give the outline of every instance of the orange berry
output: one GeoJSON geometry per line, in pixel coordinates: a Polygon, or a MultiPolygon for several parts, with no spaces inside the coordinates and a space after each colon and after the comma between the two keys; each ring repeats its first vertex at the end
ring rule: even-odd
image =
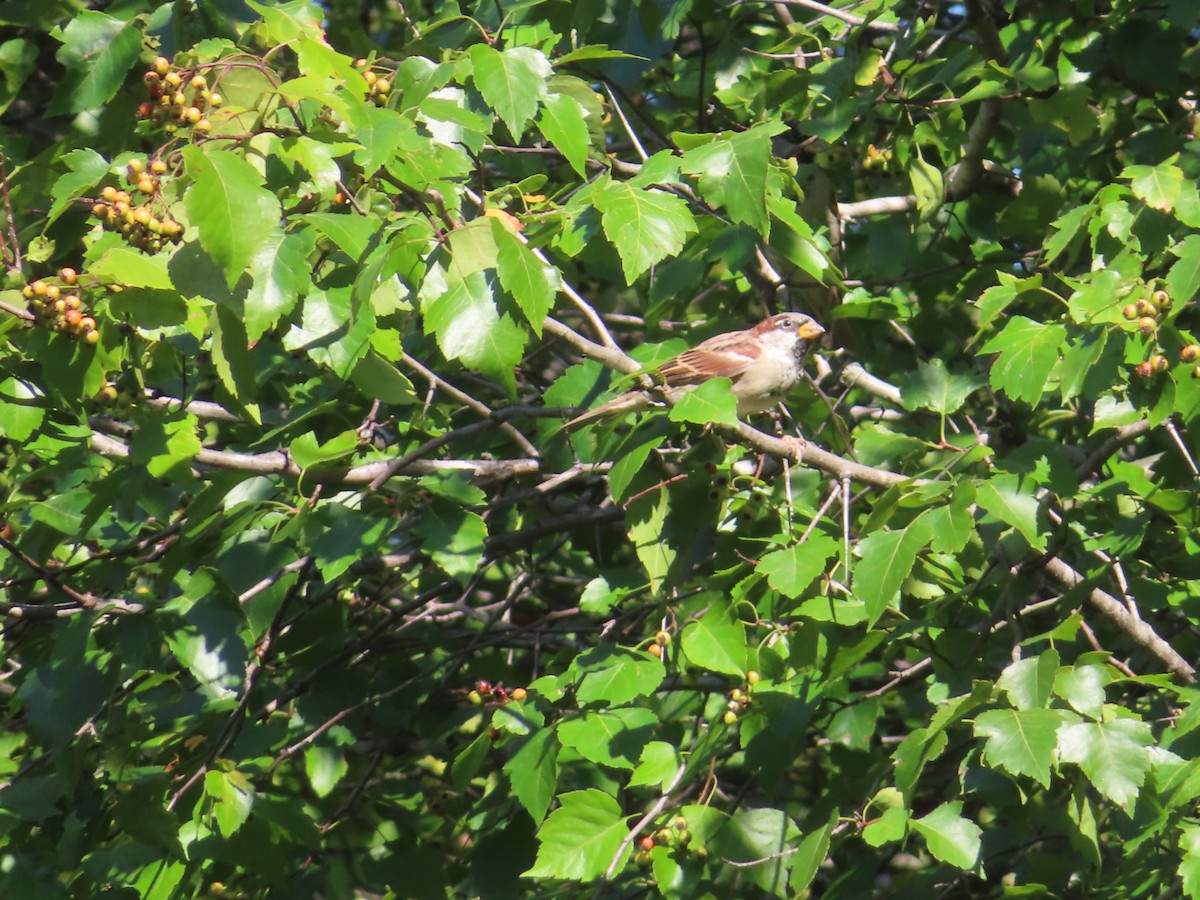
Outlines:
{"type": "Polygon", "coordinates": [[[1154,371],[1153,367],[1149,361],[1145,361],[1137,365],[1135,372],[1138,376],[1144,379],[1148,379],[1152,377],[1154,371]]]}
{"type": "Polygon", "coordinates": [[[161,159],[155,159],[150,165],[151,172],[157,175],[161,175],[167,172],[168,168],[167,164],[161,159]]]}
{"type": "Polygon", "coordinates": [[[194,130],[202,134],[211,131],[211,124],[208,119],[203,118],[194,124],[194,130]]]}
{"type": "Polygon", "coordinates": [[[100,337],[98,331],[92,330],[84,333],[83,338],[88,345],[95,345],[99,343],[100,337]]]}
{"type": "Polygon", "coordinates": [[[160,56],[155,58],[152,65],[157,74],[162,75],[166,75],[169,71],[171,67],[170,61],[164,57],[160,56]]]}
{"type": "Polygon", "coordinates": [[[1157,322],[1153,317],[1146,316],[1138,320],[1138,328],[1140,332],[1146,335],[1154,334],[1157,328],[1157,322]]]}
{"type": "Polygon", "coordinates": [[[1133,321],[1139,317],[1138,307],[1134,304],[1130,304],[1123,307],[1122,314],[1126,320],[1133,321]]]}
{"type": "Polygon", "coordinates": [[[1200,358],[1200,344],[1191,344],[1182,348],[1180,352],[1181,359],[1185,362],[1194,362],[1200,358]]]}

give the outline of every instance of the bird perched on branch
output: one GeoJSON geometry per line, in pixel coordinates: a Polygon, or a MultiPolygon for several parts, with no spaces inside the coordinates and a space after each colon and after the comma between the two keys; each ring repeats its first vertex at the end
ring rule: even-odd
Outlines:
{"type": "MultiPolygon", "coordinates": [[[[812,342],[823,334],[826,330],[809,316],[798,313],[783,313],[765,319],[750,329],[719,334],[669,360],[651,372],[656,384],[669,388],[693,387],[715,377],[730,378],[733,392],[738,402],[737,415],[747,415],[764,411],[779,402],[800,379],[802,362],[812,342]]],[[[604,418],[650,408],[653,404],[651,390],[640,389],[629,391],[569,421],[565,427],[572,430],[604,418]]]]}

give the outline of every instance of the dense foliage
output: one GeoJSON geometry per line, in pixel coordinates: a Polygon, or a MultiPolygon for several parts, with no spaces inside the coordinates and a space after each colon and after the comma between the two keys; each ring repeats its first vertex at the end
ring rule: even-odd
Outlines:
{"type": "Polygon", "coordinates": [[[1200,693],[1195,689],[1199,376],[1200,146],[1195,140],[1200,21],[1193,0],[916,3],[500,0],[123,2],[95,8],[14,0],[0,8],[0,254],[1,611],[0,880],[4,897],[892,896],[1200,896],[1200,693]],[[727,381],[665,398],[664,409],[566,434],[562,422],[706,337],[790,308],[811,313],[830,330],[783,417],[738,423],[727,381]]]}

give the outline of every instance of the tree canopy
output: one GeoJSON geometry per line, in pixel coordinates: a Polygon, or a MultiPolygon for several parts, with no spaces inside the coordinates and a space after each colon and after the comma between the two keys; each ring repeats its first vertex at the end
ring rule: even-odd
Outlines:
{"type": "Polygon", "coordinates": [[[1200,144],[1195,139],[1200,17],[1192,0],[968,0],[963,4],[794,0],[346,0],[11,3],[0,9],[0,250],[6,273],[0,296],[0,695],[0,883],[8,897],[524,897],[1200,896],[1197,504],[1200,335],[1200,144]],[[812,314],[829,332],[781,415],[739,421],[726,379],[662,398],[661,408],[566,433],[571,414],[654,377],[656,365],[703,339],[790,309],[812,314]]]}

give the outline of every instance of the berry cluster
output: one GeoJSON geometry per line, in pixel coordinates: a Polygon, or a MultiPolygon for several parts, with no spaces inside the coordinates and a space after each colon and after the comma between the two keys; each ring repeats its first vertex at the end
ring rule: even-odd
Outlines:
{"type": "Polygon", "coordinates": [[[1149,300],[1141,299],[1134,303],[1125,306],[1122,311],[1123,317],[1129,321],[1136,321],[1137,327],[1140,332],[1148,336],[1155,334],[1163,315],[1172,307],[1172,299],[1166,291],[1161,289],[1153,292],[1149,300]]]}
{"type": "Polygon", "coordinates": [[[487,697],[496,703],[503,704],[511,701],[524,701],[528,695],[525,688],[519,687],[509,689],[502,683],[493,684],[485,679],[480,679],[473,690],[468,693],[468,701],[474,705],[481,705],[487,697]]]}
{"type": "Polygon", "coordinates": [[[732,689],[728,693],[728,698],[725,712],[722,719],[725,725],[733,726],[738,722],[740,714],[744,713],[750,706],[752,701],[751,695],[754,687],[762,678],[757,671],[752,670],[747,673],[747,680],[741,687],[732,689]]]}
{"type": "Polygon", "coordinates": [[[28,303],[28,309],[35,317],[53,330],[77,337],[92,345],[97,344],[100,338],[95,319],[88,314],[88,309],[81,296],[77,273],[73,268],[63,267],[56,278],[35,280],[27,284],[21,291],[28,303]]]}
{"type": "Polygon", "coordinates": [[[184,227],[171,217],[161,196],[159,177],[167,171],[166,163],[157,159],[148,164],[140,158],[134,158],[126,166],[126,180],[135,194],[142,195],[142,199],[136,201],[131,193],[110,185],[103,188],[100,200],[92,204],[92,216],[101,222],[106,230],[120,232],[132,246],[154,253],[160,250],[166,242],[177,243],[182,239],[184,227]]]}
{"type": "Polygon", "coordinates": [[[390,80],[386,75],[391,73],[384,69],[382,76],[367,59],[360,59],[354,61],[354,67],[363,71],[363,76],[368,88],[367,99],[379,106],[385,106],[390,95],[392,84],[390,80]]]}
{"type": "Polygon", "coordinates": [[[211,90],[205,75],[195,70],[174,67],[168,59],[160,56],[156,58],[144,76],[149,99],[139,105],[139,116],[161,127],[170,134],[179,128],[189,128],[196,134],[205,135],[213,128],[208,116],[224,102],[221,94],[211,90]]]}
{"type": "MultiPolygon", "coordinates": [[[[685,850],[692,841],[693,836],[688,827],[687,819],[683,816],[675,816],[671,823],[660,828],[651,835],[646,835],[638,841],[638,850],[634,855],[634,863],[643,869],[652,864],[650,853],[656,846],[674,847],[677,853],[685,850]]],[[[707,853],[701,848],[697,848],[694,855],[699,859],[707,858],[707,853]]]]}

